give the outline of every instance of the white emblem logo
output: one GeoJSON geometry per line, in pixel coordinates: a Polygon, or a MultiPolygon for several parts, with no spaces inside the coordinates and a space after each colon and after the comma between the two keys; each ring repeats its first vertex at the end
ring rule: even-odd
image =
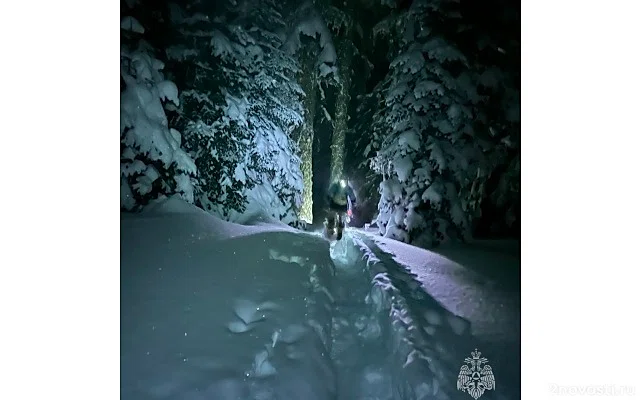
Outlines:
{"type": "Polygon", "coordinates": [[[461,368],[458,376],[457,385],[457,389],[468,393],[476,400],[487,390],[491,390],[495,389],[495,381],[493,373],[486,357],[480,357],[481,353],[476,350],[471,353],[472,358],[465,358],[465,363],[461,368]]]}

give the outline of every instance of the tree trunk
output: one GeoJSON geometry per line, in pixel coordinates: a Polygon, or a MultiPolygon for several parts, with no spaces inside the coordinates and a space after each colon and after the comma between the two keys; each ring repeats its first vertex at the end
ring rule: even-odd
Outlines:
{"type": "Polygon", "coordinates": [[[303,177],[303,194],[302,205],[300,213],[300,218],[311,225],[313,221],[313,155],[314,125],[316,105],[317,91],[316,71],[314,59],[305,54],[300,79],[300,84],[306,95],[304,101],[305,114],[304,123],[299,142],[301,161],[301,170],[303,177]]]}
{"type": "Polygon", "coordinates": [[[340,88],[337,95],[331,147],[331,165],[330,174],[332,182],[338,180],[343,176],[345,147],[345,138],[348,127],[348,110],[350,98],[352,50],[349,41],[344,39],[336,39],[340,82],[340,88]]]}

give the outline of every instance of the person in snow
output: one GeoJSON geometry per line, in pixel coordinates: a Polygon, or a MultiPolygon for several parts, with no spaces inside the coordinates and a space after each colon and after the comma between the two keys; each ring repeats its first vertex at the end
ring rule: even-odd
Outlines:
{"type": "Polygon", "coordinates": [[[351,218],[352,208],[356,203],[356,198],[355,193],[349,182],[345,178],[330,184],[326,198],[327,204],[327,217],[325,223],[327,237],[333,236],[337,221],[337,240],[341,240],[346,218],[345,214],[351,218]]]}

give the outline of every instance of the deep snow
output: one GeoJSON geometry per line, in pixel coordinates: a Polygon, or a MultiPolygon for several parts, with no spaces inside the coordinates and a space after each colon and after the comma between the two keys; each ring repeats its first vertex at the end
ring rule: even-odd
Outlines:
{"type": "MultiPolygon", "coordinates": [[[[501,394],[511,398],[520,398],[520,247],[517,241],[473,241],[466,245],[442,246],[433,251],[423,249],[376,235],[376,229],[358,230],[368,240],[372,242],[371,246],[378,249],[384,264],[396,269],[401,276],[404,270],[410,277],[404,278],[420,285],[421,292],[426,294],[429,302],[437,304],[448,311],[463,318],[470,323],[471,337],[457,342],[454,346],[458,354],[457,359],[461,360],[476,348],[487,357],[496,377],[497,384],[502,389],[492,393],[485,393],[482,398],[495,398],[501,394]]],[[[426,307],[424,302],[417,307],[426,307]]]]}
{"type": "Polygon", "coordinates": [[[121,214],[121,394],[123,399],[371,399],[423,399],[472,398],[455,388],[459,369],[472,349],[478,348],[494,368],[497,388],[482,395],[486,399],[519,398],[519,383],[505,369],[519,367],[519,354],[503,354],[515,349],[494,345],[516,340],[515,331],[504,327],[514,323],[519,328],[519,313],[497,283],[487,283],[482,274],[439,255],[349,228],[342,241],[331,245],[317,234],[298,231],[275,221],[255,218],[246,226],[224,222],[176,198],[168,199],[137,215],[121,214]]]}

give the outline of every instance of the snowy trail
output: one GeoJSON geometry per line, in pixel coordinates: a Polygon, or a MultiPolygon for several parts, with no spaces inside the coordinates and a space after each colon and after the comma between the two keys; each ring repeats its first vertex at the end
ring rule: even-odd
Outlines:
{"type": "Polygon", "coordinates": [[[391,395],[388,399],[444,399],[459,398],[460,393],[456,393],[456,380],[461,358],[457,359],[455,351],[469,334],[469,324],[463,319],[451,313],[424,292],[415,276],[399,266],[388,254],[383,251],[368,237],[350,229],[345,236],[346,240],[334,246],[332,253],[334,261],[342,259],[351,261],[350,269],[368,281],[368,292],[365,297],[365,301],[371,308],[379,322],[381,341],[380,347],[385,349],[385,353],[391,395]],[[362,261],[353,263],[354,257],[347,254],[356,251],[362,261]],[[343,255],[336,253],[339,246],[343,255]]]}
{"type": "Polygon", "coordinates": [[[370,281],[362,272],[349,263],[341,264],[338,260],[334,260],[336,267],[334,290],[334,311],[332,323],[332,342],[331,357],[335,366],[338,383],[337,400],[366,399],[392,399],[392,384],[390,379],[389,360],[388,354],[382,350],[386,345],[381,339],[381,325],[377,314],[365,300],[370,288],[370,281]]]}
{"type": "MultiPolygon", "coordinates": [[[[234,225],[190,209],[188,213],[139,217],[121,220],[121,395],[122,399],[317,400],[386,400],[469,399],[469,395],[456,390],[456,379],[461,363],[475,345],[485,352],[492,351],[478,345],[467,321],[468,315],[451,311],[452,305],[428,287],[437,280],[429,280],[429,272],[413,271],[378,240],[355,230],[348,230],[343,240],[332,245],[316,235],[293,230],[278,224],[234,225]]],[[[490,399],[518,398],[496,391],[482,396],[490,399]]],[[[415,250],[419,259],[425,251],[408,246],[401,255],[408,258],[415,250]]],[[[496,366],[498,385],[508,386],[500,366],[496,366]]],[[[436,270],[451,272],[427,259],[436,270]]]]}
{"type": "Polygon", "coordinates": [[[354,234],[382,263],[400,284],[396,284],[400,292],[407,294],[411,300],[408,309],[445,311],[462,317],[471,324],[469,328],[472,334],[460,337],[451,334],[442,336],[449,342],[447,355],[450,362],[457,362],[459,368],[465,358],[476,348],[489,358],[500,389],[493,393],[485,393],[484,398],[520,398],[520,300],[519,247],[512,243],[488,243],[450,248],[445,247],[435,252],[424,250],[359,230],[355,230],[354,234]]]}

